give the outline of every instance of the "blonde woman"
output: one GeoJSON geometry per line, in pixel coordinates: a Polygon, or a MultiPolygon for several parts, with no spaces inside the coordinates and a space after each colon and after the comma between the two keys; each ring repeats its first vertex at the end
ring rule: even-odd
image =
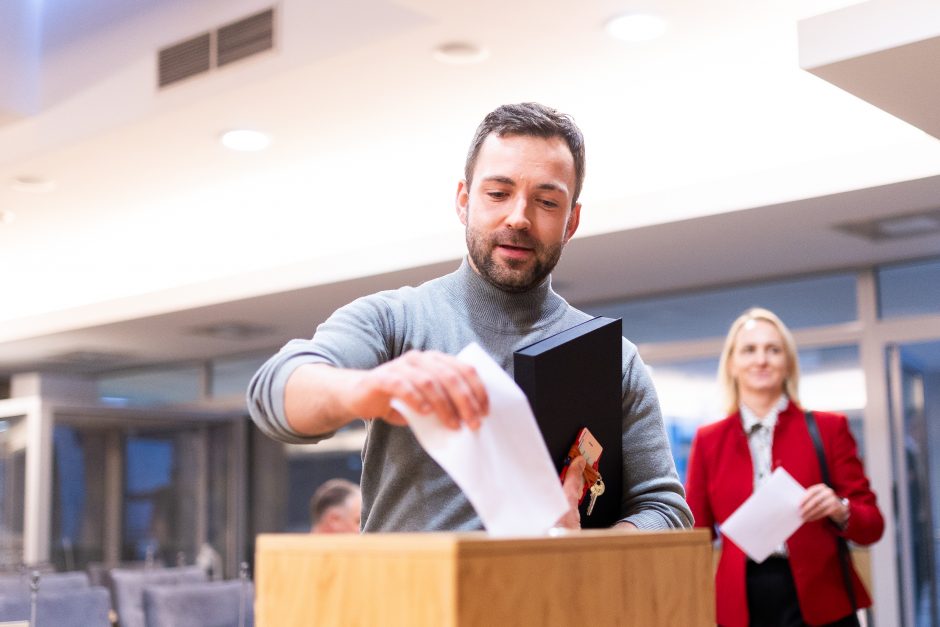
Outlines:
{"type": "Polygon", "coordinates": [[[696,526],[712,529],[712,534],[779,466],[785,469],[807,490],[801,505],[802,526],[764,562],[754,563],[733,543],[725,540],[716,576],[717,622],[726,627],[801,627],[805,625],[858,626],[855,609],[870,606],[870,599],[844,552],[844,538],[863,545],[878,541],[885,525],[860,461],[845,415],[821,412],[805,413],[799,402],[799,370],[795,341],[784,323],[769,310],[754,308],[744,313],[731,325],[720,360],[719,378],[727,398],[727,418],[699,428],[691,448],[686,490],[696,526]],[[822,465],[815,441],[821,442],[822,465]]]}

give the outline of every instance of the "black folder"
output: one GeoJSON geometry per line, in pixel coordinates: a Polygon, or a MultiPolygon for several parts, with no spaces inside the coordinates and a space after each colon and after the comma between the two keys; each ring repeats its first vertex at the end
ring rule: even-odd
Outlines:
{"type": "Polygon", "coordinates": [[[569,450],[581,428],[587,427],[603,447],[599,467],[606,489],[597,499],[591,517],[586,514],[590,493],[581,503],[582,528],[608,528],[621,518],[623,458],[622,447],[622,340],[621,319],[596,317],[516,351],[514,355],[514,378],[527,397],[552,459],[560,473],[569,450]]]}

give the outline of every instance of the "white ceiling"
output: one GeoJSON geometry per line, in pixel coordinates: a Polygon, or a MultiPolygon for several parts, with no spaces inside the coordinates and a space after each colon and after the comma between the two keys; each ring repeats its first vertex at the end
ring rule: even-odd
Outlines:
{"type": "MultiPolygon", "coordinates": [[[[358,294],[427,278],[452,267],[464,248],[452,201],[470,137],[482,116],[501,103],[537,99],[574,115],[587,137],[588,167],[581,228],[554,276],[560,292],[574,302],[585,302],[785,274],[861,266],[940,253],[938,235],[874,243],[831,229],[842,222],[937,208],[940,195],[940,140],[800,68],[798,22],[855,3],[850,0],[662,1],[643,5],[635,0],[478,2],[281,0],[278,4],[278,49],[157,92],[155,50],[271,5],[259,0],[6,0],[0,7],[0,208],[17,216],[0,228],[0,373],[36,368],[91,369],[230,354],[277,346],[288,337],[308,334],[329,311],[358,294]],[[669,22],[665,37],[645,44],[627,44],[610,39],[601,28],[609,16],[652,7],[669,22]],[[219,132],[244,125],[270,132],[274,144],[263,153],[230,153],[217,143],[219,132]],[[462,40],[486,47],[489,58],[477,65],[444,65],[431,58],[434,46],[462,40]],[[243,340],[196,337],[189,330],[214,322],[254,322],[270,333],[243,340]],[[95,365],[67,364],[56,356],[77,351],[120,353],[124,358],[95,365]],[[41,194],[19,191],[10,183],[20,176],[54,180],[55,191],[41,194]]],[[[835,81],[851,90],[851,75],[866,75],[864,63],[835,81]]],[[[940,111],[940,102],[923,102],[915,111],[940,111]]]]}

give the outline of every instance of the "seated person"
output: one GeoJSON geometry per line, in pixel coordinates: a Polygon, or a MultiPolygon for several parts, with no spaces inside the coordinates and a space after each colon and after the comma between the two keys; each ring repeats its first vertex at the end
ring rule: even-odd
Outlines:
{"type": "Polygon", "coordinates": [[[355,484],[344,479],[331,479],[320,486],[315,492],[310,501],[311,533],[356,533],[360,532],[361,506],[361,495],[360,488],[355,484]]]}

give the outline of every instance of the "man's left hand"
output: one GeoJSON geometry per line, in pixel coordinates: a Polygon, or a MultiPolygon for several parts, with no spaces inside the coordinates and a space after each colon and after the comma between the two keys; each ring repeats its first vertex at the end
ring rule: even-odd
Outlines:
{"type": "Polygon", "coordinates": [[[555,526],[571,529],[580,529],[580,513],[578,508],[580,499],[583,493],[584,485],[584,470],[586,462],[584,456],[578,456],[569,464],[562,487],[569,504],[569,510],[558,522],[555,526]]]}

